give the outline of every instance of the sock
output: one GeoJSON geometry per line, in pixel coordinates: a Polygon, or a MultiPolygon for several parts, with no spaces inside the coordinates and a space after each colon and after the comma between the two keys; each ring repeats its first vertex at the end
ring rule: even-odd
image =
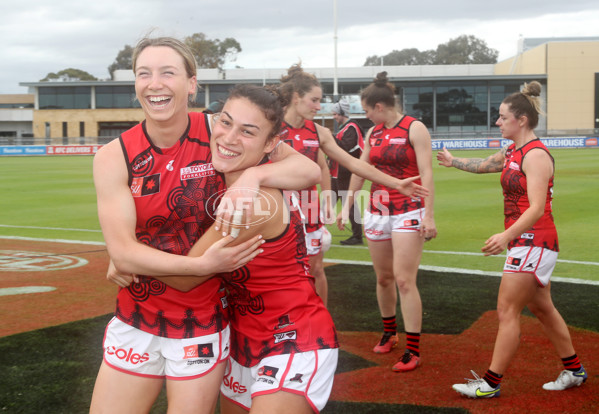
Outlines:
{"type": "Polygon", "coordinates": [[[576,354],[566,358],[562,358],[562,361],[565,369],[574,372],[579,371],[582,366],[576,354]]]}
{"type": "Polygon", "coordinates": [[[487,370],[483,378],[492,388],[496,388],[500,385],[503,375],[498,374],[494,372],[489,369],[490,370],[487,370]]]}
{"type": "Polygon", "coordinates": [[[384,317],[382,318],[384,329],[384,333],[388,333],[392,335],[396,333],[397,327],[396,320],[396,316],[394,315],[390,317],[384,317]]]}
{"type": "Polygon", "coordinates": [[[406,332],[406,350],[410,352],[416,356],[420,356],[419,351],[420,333],[414,333],[406,332]]]}

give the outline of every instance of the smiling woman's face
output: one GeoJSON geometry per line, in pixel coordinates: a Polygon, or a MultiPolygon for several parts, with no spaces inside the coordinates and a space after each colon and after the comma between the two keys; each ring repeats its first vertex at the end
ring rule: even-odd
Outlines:
{"type": "Polygon", "coordinates": [[[165,46],[147,46],[139,55],[136,62],[135,75],[135,87],[136,95],[142,107],[147,118],[158,121],[165,121],[170,119],[176,114],[187,113],[189,96],[195,92],[196,84],[196,77],[188,77],[182,56],[172,48],[165,46]]]}
{"type": "Polygon", "coordinates": [[[226,174],[240,172],[259,163],[267,153],[271,152],[278,141],[275,137],[269,139],[273,127],[259,107],[246,98],[233,98],[226,101],[221,113],[217,116],[213,130],[211,141],[212,162],[215,169],[226,174]]]}

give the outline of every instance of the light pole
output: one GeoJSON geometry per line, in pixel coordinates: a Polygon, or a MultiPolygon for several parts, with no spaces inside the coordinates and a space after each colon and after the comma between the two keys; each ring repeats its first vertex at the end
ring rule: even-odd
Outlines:
{"type": "Polygon", "coordinates": [[[334,72],[333,77],[334,77],[333,81],[334,85],[333,96],[333,101],[336,102],[338,97],[338,88],[337,65],[337,0],[333,0],[333,5],[334,9],[333,13],[334,17],[334,72]]]}

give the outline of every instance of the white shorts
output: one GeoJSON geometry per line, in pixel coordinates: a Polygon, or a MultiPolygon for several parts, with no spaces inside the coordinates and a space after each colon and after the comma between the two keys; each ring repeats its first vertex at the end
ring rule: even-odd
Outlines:
{"type": "Polygon", "coordinates": [[[314,256],[320,253],[322,249],[323,245],[323,236],[325,231],[327,231],[324,225],[316,230],[312,232],[306,232],[305,236],[305,240],[307,252],[307,256],[314,256]]]}
{"type": "Polygon", "coordinates": [[[262,359],[260,363],[248,368],[241,365],[231,358],[221,386],[221,392],[223,396],[235,404],[247,410],[251,407],[252,397],[283,391],[305,396],[312,409],[317,412],[323,409],[327,402],[331,392],[338,358],[338,349],[321,349],[313,351],[270,356],[262,359]]]}
{"type": "Polygon", "coordinates": [[[394,215],[388,215],[372,214],[368,209],[364,213],[364,232],[367,239],[373,241],[381,241],[391,239],[391,232],[415,232],[420,230],[420,226],[425,213],[425,207],[402,214],[394,215]]]}
{"type": "Polygon", "coordinates": [[[504,273],[530,273],[534,275],[539,285],[545,287],[549,283],[551,275],[556,265],[558,253],[554,251],[540,247],[519,246],[511,249],[507,252],[507,257],[504,266],[504,273]]]}
{"type": "Polygon", "coordinates": [[[218,364],[227,360],[229,355],[229,343],[230,331],[228,326],[220,332],[199,337],[178,339],[160,337],[140,330],[129,325],[114,317],[108,324],[105,332],[104,343],[104,361],[114,369],[134,375],[181,380],[198,378],[212,371],[218,364]]]}

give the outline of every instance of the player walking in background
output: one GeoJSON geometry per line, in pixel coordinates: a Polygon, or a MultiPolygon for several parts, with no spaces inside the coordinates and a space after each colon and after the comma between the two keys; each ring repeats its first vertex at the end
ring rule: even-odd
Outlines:
{"type": "MultiPolygon", "coordinates": [[[[402,193],[419,195],[424,195],[427,190],[413,184],[418,177],[411,177],[405,180],[401,180],[385,174],[368,164],[353,157],[343,150],[336,142],[330,130],[312,121],[321,107],[320,103],[322,99],[322,87],[315,76],[304,71],[298,63],[290,67],[287,74],[281,78],[280,92],[286,109],[284,122],[281,133],[281,139],[322,166],[324,183],[331,179],[328,168],[320,150],[330,158],[344,166],[354,173],[369,180],[383,184],[402,193]]],[[[315,277],[317,291],[326,306],[328,293],[328,285],[324,271],[322,245],[322,236],[325,230],[318,211],[320,206],[315,186],[299,194],[309,195],[300,199],[306,220],[307,227],[306,236],[306,243],[310,260],[311,272],[315,277]]],[[[321,181],[321,190],[331,189],[323,187],[321,181]]]]}
{"type": "Polygon", "coordinates": [[[554,161],[548,150],[534,132],[541,112],[541,84],[535,81],[525,85],[522,91],[511,94],[501,103],[497,123],[504,138],[514,141],[511,145],[485,159],[455,158],[446,148],[436,154],[440,165],[475,173],[485,173],[500,172],[504,198],[505,231],[493,235],[485,241],[482,251],[487,255],[497,255],[508,249],[498,296],[497,309],[499,324],[491,364],[482,379],[472,371],[475,379],[465,384],[454,384],[452,389],[470,398],[489,398],[499,396],[501,380],[516,352],[520,341],[520,315],[525,306],[537,316],[563,363],[564,369],[556,380],[542,385],[545,390],[562,390],[581,385],[588,377],[574,349],[567,325],[552,302],[550,278],[557,260],[558,250],[558,237],[552,214],[554,171],[554,161]]]}
{"type": "MultiPolygon", "coordinates": [[[[385,173],[398,178],[421,177],[423,186],[429,190],[429,195],[424,198],[406,196],[388,187],[374,183],[371,187],[369,206],[364,215],[365,234],[377,279],[376,290],[378,304],[383,324],[383,336],[373,349],[374,353],[388,353],[398,344],[396,317],[397,297],[398,290],[406,338],[406,348],[400,359],[392,368],[396,373],[414,370],[421,364],[420,341],[422,326],[422,304],[417,285],[417,274],[425,242],[437,236],[437,231],[434,219],[434,191],[431,139],[425,124],[398,111],[395,95],[395,88],[388,80],[386,72],[380,72],[376,78],[361,94],[362,107],[375,126],[368,131],[361,159],[370,163],[385,173]]],[[[348,198],[337,220],[340,230],[346,219],[349,207],[353,204],[352,194],[360,190],[365,182],[362,178],[354,176],[351,180],[348,198]]]]}

